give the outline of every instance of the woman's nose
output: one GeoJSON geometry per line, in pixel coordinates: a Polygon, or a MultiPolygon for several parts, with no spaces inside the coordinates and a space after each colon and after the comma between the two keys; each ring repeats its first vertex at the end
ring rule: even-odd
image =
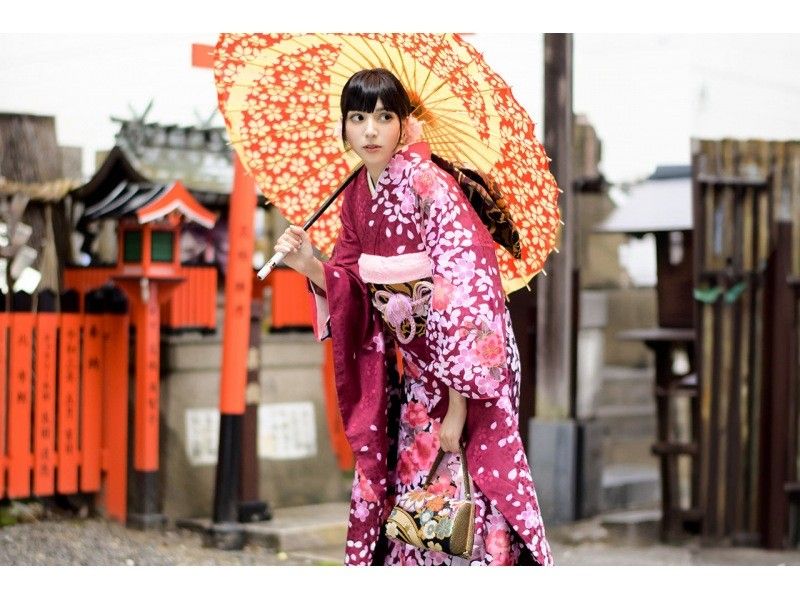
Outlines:
{"type": "Polygon", "coordinates": [[[375,133],[376,131],[373,120],[371,118],[367,118],[365,131],[366,135],[371,135],[375,133]]]}

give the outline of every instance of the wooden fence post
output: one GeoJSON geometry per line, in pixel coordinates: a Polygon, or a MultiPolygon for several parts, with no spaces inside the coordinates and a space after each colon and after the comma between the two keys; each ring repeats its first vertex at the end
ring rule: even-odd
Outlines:
{"type": "Polygon", "coordinates": [[[64,494],[73,494],[78,492],[78,469],[80,461],[78,442],[78,423],[80,388],[80,365],[82,316],[80,312],[80,295],[75,291],[67,291],[62,294],[60,321],[61,333],[59,351],[58,415],[57,419],[58,443],[57,492],[64,494]]]}
{"type": "Polygon", "coordinates": [[[105,482],[105,504],[107,515],[121,523],[125,523],[127,519],[128,412],[129,368],[129,327],[128,300],[118,287],[108,287],[104,296],[103,337],[104,366],[103,389],[104,422],[103,431],[103,468],[106,473],[105,482]]]}
{"type": "Polygon", "coordinates": [[[96,492],[100,489],[101,475],[102,396],[103,390],[103,372],[102,363],[104,358],[102,332],[103,327],[102,302],[102,294],[97,291],[89,291],[85,297],[85,309],[83,343],[83,352],[81,361],[82,385],[80,413],[81,429],[81,456],[80,489],[85,492],[96,492]]]}
{"type": "Polygon", "coordinates": [[[30,451],[31,431],[32,389],[31,383],[34,316],[31,312],[32,304],[31,296],[23,292],[18,292],[13,295],[10,327],[11,333],[9,371],[9,405],[8,440],[7,453],[9,458],[8,473],[8,498],[25,498],[30,496],[32,456],[30,451]]]}
{"type": "Polygon", "coordinates": [[[6,296],[0,292],[0,498],[5,497],[6,486],[5,482],[7,465],[6,434],[6,416],[8,404],[7,396],[8,386],[8,372],[7,368],[8,352],[8,344],[9,314],[5,311],[6,307],[6,296]]]}
{"type": "Polygon", "coordinates": [[[56,463],[55,447],[56,383],[56,347],[58,324],[58,316],[56,312],[56,295],[51,291],[44,291],[38,295],[35,331],[34,371],[35,375],[34,414],[34,494],[40,496],[49,496],[55,493],[55,478],[54,474],[56,463]]]}
{"type": "Polygon", "coordinates": [[[772,365],[770,375],[764,377],[762,415],[761,487],[762,491],[761,528],[763,536],[762,544],[769,549],[785,549],[788,524],[789,502],[784,486],[789,478],[789,402],[798,398],[790,396],[791,362],[786,350],[792,343],[791,335],[798,333],[789,324],[794,307],[794,294],[787,281],[791,265],[791,224],[781,221],[777,226],[776,246],[767,269],[767,291],[764,305],[766,361],[772,365]]]}

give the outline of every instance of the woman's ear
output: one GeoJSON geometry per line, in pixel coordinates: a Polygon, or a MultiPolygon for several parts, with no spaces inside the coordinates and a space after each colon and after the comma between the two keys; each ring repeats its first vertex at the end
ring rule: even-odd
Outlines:
{"type": "Polygon", "coordinates": [[[407,117],[401,121],[401,131],[399,141],[399,145],[402,146],[408,144],[409,134],[409,117],[407,117]]]}

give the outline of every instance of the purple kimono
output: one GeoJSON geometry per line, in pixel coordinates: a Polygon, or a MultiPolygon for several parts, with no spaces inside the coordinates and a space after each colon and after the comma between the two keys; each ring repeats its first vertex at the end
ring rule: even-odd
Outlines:
{"type": "MultiPolygon", "coordinates": [[[[502,287],[492,238],[452,177],[431,162],[428,144],[420,141],[396,152],[371,193],[365,169],[345,190],[341,213],[342,227],[330,260],[323,265],[327,292],[309,284],[316,306],[314,329],[318,340],[332,337],[337,392],[345,430],[356,459],[345,559],[346,565],[474,565],[553,564],[529,467],[518,430],[520,362],[502,287]],[[415,548],[386,537],[383,527],[397,494],[422,486],[439,448],[438,432],[449,402],[449,386],[467,398],[467,418],[463,434],[468,470],[473,480],[476,509],[475,546],[470,560],[415,548]],[[398,376],[395,355],[399,349],[404,375],[398,376]]],[[[460,497],[463,488],[459,455],[448,453],[433,480],[438,490],[460,497]]]]}

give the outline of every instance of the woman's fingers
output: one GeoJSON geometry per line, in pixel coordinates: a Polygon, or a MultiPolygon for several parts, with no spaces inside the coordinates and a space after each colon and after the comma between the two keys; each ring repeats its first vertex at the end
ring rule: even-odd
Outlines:
{"type": "Polygon", "coordinates": [[[440,445],[443,450],[447,452],[458,452],[458,441],[448,436],[440,436],[440,445]]]}

